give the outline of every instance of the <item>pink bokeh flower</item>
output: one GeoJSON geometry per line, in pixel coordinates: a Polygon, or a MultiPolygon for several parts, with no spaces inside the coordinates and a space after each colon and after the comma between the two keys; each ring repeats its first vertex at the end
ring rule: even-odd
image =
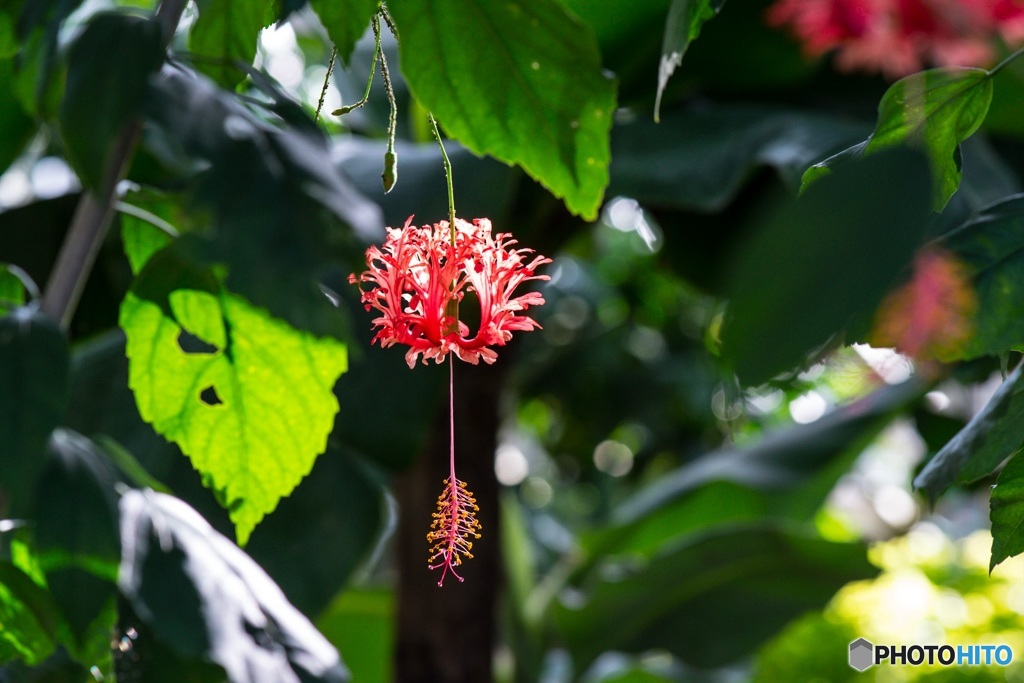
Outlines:
{"type": "Polygon", "coordinates": [[[453,245],[448,221],[442,221],[431,226],[415,227],[410,216],[402,229],[388,229],[384,246],[372,246],[366,251],[367,270],[358,275],[349,275],[349,282],[360,286],[366,310],[376,309],[380,314],[372,323],[378,330],[373,340],[385,348],[397,344],[408,345],[406,360],[411,369],[421,355],[424,363],[433,358],[439,364],[450,353],[469,363],[494,362],[497,356],[493,347],[506,345],[515,331],[527,331],[541,327],[523,312],[531,306],[543,305],[544,299],[539,292],[528,292],[514,297],[515,290],[528,280],[548,280],[549,276],[536,274],[536,268],[552,261],[525,248],[513,248],[517,243],[507,232],[493,235],[490,220],[483,218],[468,222],[457,218],[453,245]],[[473,293],[479,304],[479,324],[472,335],[468,325],[457,318],[458,305],[464,302],[467,293],[473,293]]]}
{"type": "Polygon", "coordinates": [[[876,346],[891,346],[903,353],[919,359],[954,359],[973,334],[974,316],[979,304],[966,267],[950,253],[932,247],[921,251],[915,258],[911,279],[888,295],[877,312],[871,343],[876,346]]]}
{"type": "Polygon", "coordinates": [[[927,66],[990,66],[996,58],[999,39],[1012,48],[1024,41],[1024,0],[779,0],[766,11],[769,25],[788,28],[801,43],[805,54],[814,58],[834,51],[836,67],[844,71],[875,71],[894,79],[918,71],[927,66]]]}

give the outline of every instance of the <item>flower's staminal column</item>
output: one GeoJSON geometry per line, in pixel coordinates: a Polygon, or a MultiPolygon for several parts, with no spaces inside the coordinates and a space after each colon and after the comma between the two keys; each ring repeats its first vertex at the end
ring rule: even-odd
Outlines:
{"type": "Polygon", "coordinates": [[[449,476],[444,483],[444,488],[438,499],[437,510],[433,515],[431,530],[427,536],[428,542],[432,543],[429,565],[430,569],[443,569],[437,586],[442,586],[449,571],[462,583],[463,577],[456,572],[455,567],[461,565],[463,559],[472,559],[473,540],[480,538],[481,526],[475,516],[479,509],[475,499],[465,483],[457,478],[455,470],[454,415],[454,357],[449,359],[449,390],[450,442],[449,476]]]}

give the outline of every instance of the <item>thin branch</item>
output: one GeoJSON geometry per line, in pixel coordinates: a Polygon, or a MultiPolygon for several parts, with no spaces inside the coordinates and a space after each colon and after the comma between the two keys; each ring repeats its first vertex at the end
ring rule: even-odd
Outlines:
{"type": "Polygon", "coordinates": [[[329,86],[331,76],[334,68],[337,55],[337,48],[335,44],[332,48],[332,50],[327,71],[324,79],[324,83],[321,92],[315,114],[315,122],[319,121],[320,116],[324,103],[329,86]]]}

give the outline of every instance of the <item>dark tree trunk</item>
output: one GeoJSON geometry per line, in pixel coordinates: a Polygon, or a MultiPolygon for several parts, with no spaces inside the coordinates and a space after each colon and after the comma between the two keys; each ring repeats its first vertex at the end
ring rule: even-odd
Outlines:
{"type": "Polygon", "coordinates": [[[457,361],[455,369],[455,433],[457,477],[473,492],[480,508],[477,517],[482,526],[482,538],[473,544],[474,559],[468,560],[459,567],[462,583],[449,574],[442,588],[437,585],[441,570],[428,570],[429,545],[426,539],[437,500],[449,471],[449,424],[447,406],[439,414],[424,454],[396,483],[395,491],[400,508],[396,542],[399,573],[395,683],[486,683],[492,680],[492,654],[495,638],[496,607],[501,579],[498,520],[499,490],[493,467],[498,425],[498,403],[502,382],[502,359],[494,365],[470,366],[457,361]]]}

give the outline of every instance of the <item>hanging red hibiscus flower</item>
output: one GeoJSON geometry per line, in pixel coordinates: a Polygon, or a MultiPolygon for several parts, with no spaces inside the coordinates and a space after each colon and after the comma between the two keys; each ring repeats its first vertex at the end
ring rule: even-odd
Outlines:
{"type": "MultiPolygon", "coordinates": [[[[383,247],[371,246],[366,253],[368,270],[348,278],[362,290],[361,299],[367,310],[375,309],[381,314],[372,321],[378,332],[373,339],[385,347],[397,344],[407,345],[406,361],[412,369],[420,357],[440,363],[450,354],[472,364],[495,362],[497,354],[493,347],[506,345],[515,330],[527,331],[541,327],[533,319],[523,314],[529,307],[546,303],[540,293],[530,292],[514,296],[517,287],[530,280],[549,280],[548,275],[536,275],[536,268],[552,261],[526,248],[515,249],[516,241],[504,232],[493,236],[489,219],[476,219],[471,223],[456,218],[454,230],[446,220],[432,226],[414,227],[410,216],[402,230],[389,229],[383,247]],[[472,336],[468,325],[459,319],[459,305],[468,293],[474,293],[479,303],[479,324],[472,336]]],[[[449,573],[463,581],[455,569],[472,556],[473,541],[480,538],[477,502],[465,483],[457,478],[455,468],[454,393],[453,363],[449,362],[449,388],[450,442],[449,473],[438,499],[427,541],[431,544],[428,567],[442,570],[438,583],[440,587],[449,573]]]]}
{"type": "Polygon", "coordinates": [[[411,226],[412,216],[401,230],[389,229],[383,247],[371,246],[366,253],[368,270],[359,275],[350,275],[349,283],[371,285],[369,289],[362,289],[362,301],[368,310],[375,309],[381,313],[372,323],[378,330],[373,341],[379,341],[383,348],[399,343],[409,346],[406,361],[412,369],[420,356],[440,363],[450,351],[464,361],[475,364],[481,359],[492,364],[498,356],[492,347],[507,344],[515,330],[529,331],[540,326],[522,312],[545,301],[537,291],[513,296],[516,289],[527,280],[548,280],[548,276],[534,274],[538,267],[552,261],[527,249],[514,249],[516,241],[506,232],[492,236],[490,220],[477,218],[471,223],[457,218],[454,239],[447,220],[425,227],[411,226]],[[472,337],[468,326],[457,319],[457,307],[468,291],[474,292],[479,301],[480,325],[472,337]]]}

